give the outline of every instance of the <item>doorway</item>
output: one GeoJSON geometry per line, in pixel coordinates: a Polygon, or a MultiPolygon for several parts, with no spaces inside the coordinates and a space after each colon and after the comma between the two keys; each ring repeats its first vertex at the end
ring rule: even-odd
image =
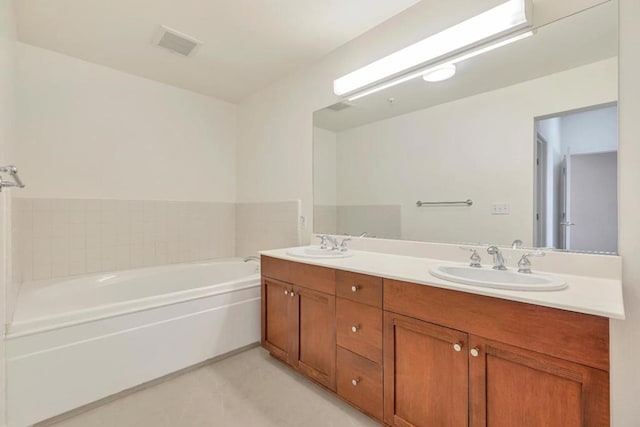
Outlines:
{"type": "Polygon", "coordinates": [[[578,251],[617,252],[617,105],[610,104],[579,111],[566,113],[536,120],[536,203],[534,239],[536,246],[578,251]]]}

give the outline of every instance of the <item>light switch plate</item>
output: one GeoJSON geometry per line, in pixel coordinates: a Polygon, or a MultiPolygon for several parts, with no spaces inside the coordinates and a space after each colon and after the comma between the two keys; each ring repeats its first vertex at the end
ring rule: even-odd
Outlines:
{"type": "Polygon", "coordinates": [[[510,210],[509,203],[493,203],[492,205],[492,209],[491,211],[492,215],[508,215],[510,214],[510,210]]]}

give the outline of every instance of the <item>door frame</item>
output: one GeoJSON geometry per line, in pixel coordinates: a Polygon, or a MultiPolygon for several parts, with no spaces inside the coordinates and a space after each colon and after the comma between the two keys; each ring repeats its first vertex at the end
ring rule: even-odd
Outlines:
{"type": "Polygon", "coordinates": [[[548,247],[549,245],[546,238],[549,218],[547,216],[547,212],[548,184],[547,179],[548,157],[548,143],[544,137],[538,132],[536,132],[536,143],[535,166],[534,176],[535,188],[534,219],[534,247],[548,247]]]}

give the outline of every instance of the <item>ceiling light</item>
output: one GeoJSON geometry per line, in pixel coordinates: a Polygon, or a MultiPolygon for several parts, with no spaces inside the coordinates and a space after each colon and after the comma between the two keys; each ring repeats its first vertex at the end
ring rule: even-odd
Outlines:
{"type": "Polygon", "coordinates": [[[511,0],[472,18],[462,22],[368,65],[342,77],[334,81],[334,93],[340,97],[412,69],[423,66],[438,59],[492,38],[511,32],[529,25],[527,14],[529,0],[511,0]]]}
{"type": "Polygon", "coordinates": [[[450,63],[446,64],[433,68],[429,70],[423,74],[423,79],[428,82],[440,82],[452,78],[456,73],[456,66],[450,63]]]}

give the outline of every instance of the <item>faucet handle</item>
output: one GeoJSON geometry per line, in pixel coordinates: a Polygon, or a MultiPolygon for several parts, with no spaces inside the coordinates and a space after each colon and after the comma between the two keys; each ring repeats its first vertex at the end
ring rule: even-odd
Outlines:
{"type": "Polygon", "coordinates": [[[477,268],[481,268],[481,258],[476,248],[470,248],[461,246],[460,249],[466,251],[472,252],[472,254],[470,258],[470,262],[469,266],[472,267],[477,268]]]}
{"type": "Polygon", "coordinates": [[[315,237],[321,240],[321,244],[320,248],[323,249],[327,249],[328,237],[330,236],[324,235],[320,235],[315,237]]]}
{"type": "Polygon", "coordinates": [[[340,250],[341,252],[345,252],[348,251],[347,242],[351,241],[352,239],[348,237],[343,239],[340,245],[340,250]]]}
{"type": "Polygon", "coordinates": [[[529,257],[544,257],[545,253],[541,251],[535,251],[537,252],[526,253],[522,256],[518,263],[518,273],[530,274],[532,273],[531,268],[532,265],[529,257]]]}

